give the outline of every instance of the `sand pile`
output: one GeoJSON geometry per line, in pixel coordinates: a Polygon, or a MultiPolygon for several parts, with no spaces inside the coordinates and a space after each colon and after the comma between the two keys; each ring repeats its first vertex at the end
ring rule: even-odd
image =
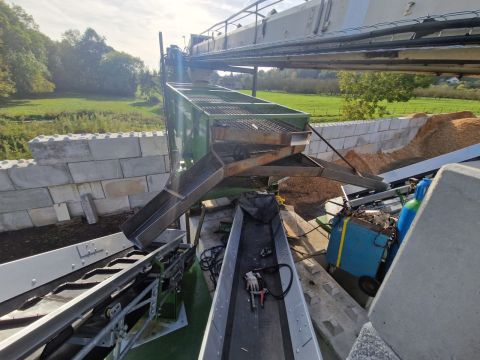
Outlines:
{"type": "MultiPolygon", "coordinates": [[[[457,112],[459,113],[442,114],[430,116],[426,123],[419,131],[411,143],[402,149],[391,153],[364,154],[360,155],[351,150],[344,156],[360,171],[376,174],[387,171],[469,146],[480,142],[480,119],[470,112],[457,112]]],[[[321,203],[326,200],[341,195],[340,183],[322,178],[291,178],[280,185],[280,195],[286,199],[287,204],[293,205],[298,213],[308,219],[318,215],[322,208],[321,203]]],[[[425,116],[423,114],[416,114],[411,117],[425,116]]],[[[340,159],[337,164],[346,165],[340,159]]]]}

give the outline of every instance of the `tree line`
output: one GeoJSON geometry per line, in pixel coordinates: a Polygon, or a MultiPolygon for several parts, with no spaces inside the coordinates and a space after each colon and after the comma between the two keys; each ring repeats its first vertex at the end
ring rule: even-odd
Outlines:
{"type": "Polygon", "coordinates": [[[128,96],[134,95],[140,85],[143,92],[149,94],[157,76],[156,72],[147,70],[141,60],[126,53],[118,51],[107,44],[105,38],[97,33],[93,28],[87,28],[82,34],[77,30],[69,30],[64,33],[61,41],[54,41],[40,32],[38,27],[33,18],[20,7],[15,5],[11,6],[0,0],[0,99],[13,95],[18,96],[26,96],[37,93],[46,93],[56,91],[89,93],[128,96]]]}

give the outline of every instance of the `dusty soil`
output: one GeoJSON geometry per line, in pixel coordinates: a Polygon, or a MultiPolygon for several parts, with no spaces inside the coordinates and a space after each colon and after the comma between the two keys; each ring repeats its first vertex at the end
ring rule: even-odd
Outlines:
{"type": "Polygon", "coordinates": [[[74,219],[65,224],[51,225],[40,227],[0,233],[0,263],[6,262],[67,246],[99,237],[108,235],[120,231],[119,227],[131,214],[120,214],[107,217],[102,217],[97,224],[90,225],[80,218],[74,219]]]}
{"type": "MultiPolygon", "coordinates": [[[[422,127],[409,145],[397,151],[389,153],[364,154],[360,155],[351,150],[345,156],[358,170],[375,174],[384,172],[472,145],[480,142],[480,119],[470,112],[452,113],[429,116],[427,123],[422,127]]],[[[291,178],[280,185],[280,195],[286,199],[286,203],[295,207],[295,211],[306,219],[311,219],[321,214],[324,201],[341,195],[340,183],[322,178],[291,178]]],[[[416,114],[412,116],[412,122],[417,117],[425,114],[416,114]]],[[[335,162],[344,166],[343,161],[339,160],[335,162]]]]}

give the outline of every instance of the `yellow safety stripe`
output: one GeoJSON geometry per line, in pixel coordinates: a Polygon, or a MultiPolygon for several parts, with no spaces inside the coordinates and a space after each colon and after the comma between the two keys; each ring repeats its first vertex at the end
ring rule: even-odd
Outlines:
{"type": "Polygon", "coordinates": [[[336,267],[340,267],[342,254],[343,250],[344,243],[346,234],[347,225],[350,220],[350,217],[347,217],[344,221],[343,226],[340,243],[337,258],[336,267]]]}

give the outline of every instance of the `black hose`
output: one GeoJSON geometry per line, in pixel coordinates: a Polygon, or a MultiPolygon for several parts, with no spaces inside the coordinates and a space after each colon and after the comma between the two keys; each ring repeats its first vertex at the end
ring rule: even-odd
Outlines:
{"type": "Polygon", "coordinates": [[[219,246],[214,246],[203,251],[200,256],[200,266],[203,271],[209,271],[211,280],[216,288],[217,282],[218,277],[219,277],[223,261],[223,257],[225,245],[217,245],[219,246]]]}
{"type": "MultiPolygon", "coordinates": [[[[270,290],[272,289],[268,289],[268,293],[278,300],[282,300],[288,293],[289,292],[293,282],[293,278],[294,274],[292,269],[291,266],[285,263],[281,263],[279,264],[270,266],[253,270],[255,272],[259,272],[272,273],[279,272],[280,268],[285,267],[289,268],[290,274],[290,279],[288,284],[286,288],[280,295],[275,294],[270,290]]],[[[263,279],[265,287],[269,288],[266,285],[265,279],[263,279]]]]}

